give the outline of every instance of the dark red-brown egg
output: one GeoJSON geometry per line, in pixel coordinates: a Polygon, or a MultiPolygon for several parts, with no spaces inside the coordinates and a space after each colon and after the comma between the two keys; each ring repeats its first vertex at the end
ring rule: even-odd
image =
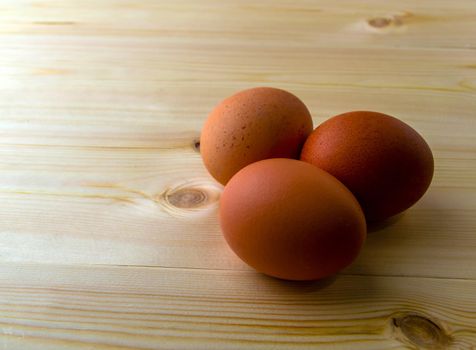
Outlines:
{"type": "Polygon", "coordinates": [[[298,158],[303,144],[313,128],[312,119],[308,110],[302,101],[292,94],[286,91],[274,88],[261,87],[245,90],[225,99],[210,113],[201,133],[200,149],[204,164],[212,176],[222,184],[226,184],[235,173],[248,164],[264,159],[280,157],[287,158],[298,158]]]}
{"type": "Polygon", "coordinates": [[[232,250],[243,260],[258,271],[279,278],[293,280],[313,280],[332,275],[349,265],[358,255],[366,236],[366,226],[364,214],[357,201],[350,191],[334,177],[322,170],[308,163],[291,159],[267,159],[246,166],[233,176],[224,189],[220,202],[219,217],[223,234],[232,250]]]}
{"type": "Polygon", "coordinates": [[[369,221],[375,221],[382,220],[406,210],[421,198],[428,188],[432,180],[434,165],[433,157],[430,148],[421,135],[408,125],[396,118],[381,113],[366,111],[355,111],[333,117],[318,126],[308,138],[302,150],[301,159],[329,172],[349,188],[359,201],[369,221]]]}

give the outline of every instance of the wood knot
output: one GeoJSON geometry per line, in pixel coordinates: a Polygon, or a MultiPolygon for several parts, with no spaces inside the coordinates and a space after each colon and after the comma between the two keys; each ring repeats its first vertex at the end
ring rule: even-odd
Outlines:
{"type": "Polygon", "coordinates": [[[197,214],[208,208],[215,208],[213,204],[217,203],[222,191],[222,186],[208,181],[193,180],[188,182],[173,186],[167,189],[156,197],[156,201],[167,211],[174,216],[188,216],[196,211],[197,214]]]}
{"type": "Polygon", "coordinates": [[[389,26],[392,22],[392,20],[388,18],[382,17],[378,17],[370,19],[367,21],[369,25],[375,28],[381,28],[389,26]]]}
{"type": "Polygon", "coordinates": [[[200,139],[198,138],[193,140],[192,145],[193,149],[197,152],[200,153],[200,139]]]}
{"type": "Polygon", "coordinates": [[[423,349],[444,349],[451,343],[452,339],[443,328],[433,321],[426,317],[415,314],[404,314],[392,318],[392,321],[394,329],[397,333],[397,337],[401,337],[403,341],[411,344],[423,349]]]}
{"type": "Polygon", "coordinates": [[[414,15],[408,11],[400,13],[389,15],[380,16],[371,18],[365,21],[366,29],[377,33],[381,33],[402,32],[406,30],[407,25],[410,20],[414,19],[414,15]]]}
{"type": "Polygon", "coordinates": [[[199,207],[203,203],[207,201],[207,197],[206,193],[202,192],[201,190],[195,189],[190,189],[184,188],[172,193],[167,194],[166,200],[172,205],[178,208],[190,208],[199,207]]]}

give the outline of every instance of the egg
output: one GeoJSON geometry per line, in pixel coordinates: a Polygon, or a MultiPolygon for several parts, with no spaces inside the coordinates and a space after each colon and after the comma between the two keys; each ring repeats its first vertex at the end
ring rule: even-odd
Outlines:
{"type": "Polygon", "coordinates": [[[200,150],[203,161],[210,174],[220,183],[226,184],[233,175],[245,166],[254,162],[269,158],[299,158],[300,151],[304,142],[313,129],[312,118],[307,108],[302,101],[292,94],[286,91],[274,88],[262,87],[245,90],[237,93],[218,104],[207,118],[200,137],[200,150]]]}
{"type": "Polygon", "coordinates": [[[231,179],[225,187],[220,200],[219,215],[220,224],[225,238],[231,248],[243,261],[264,274],[288,280],[313,280],[332,275],[349,265],[358,255],[366,236],[366,225],[364,215],[357,201],[350,191],[332,175],[310,164],[298,160],[278,158],[258,161],[243,168],[231,179]]]}
{"type": "Polygon", "coordinates": [[[366,111],[354,111],[333,117],[318,126],[308,138],[302,150],[301,159],[314,165],[332,174],[350,189],[359,201],[369,222],[383,220],[406,210],[421,198],[428,188],[432,179],[434,167],[434,162],[431,150],[423,138],[410,126],[398,119],[381,113],[366,111]]]}

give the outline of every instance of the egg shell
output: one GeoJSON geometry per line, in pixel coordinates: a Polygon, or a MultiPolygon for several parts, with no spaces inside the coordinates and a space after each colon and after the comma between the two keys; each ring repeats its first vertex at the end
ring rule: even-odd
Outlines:
{"type": "Polygon", "coordinates": [[[288,158],[299,158],[300,151],[307,137],[313,130],[312,119],[308,110],[304,103],[291,93],[275,88],[261,87],[245,90],[225,99],[210,113],[201,133],[200,148],[204,164],[212,176],[222,184],[226,184],[235,173],[248,164],[264,159],[281,157],[288,158]]]}
{"type": "Polygon", "coordinates": [[[366,236],[366,225],[364,215],[356,199],[348,189],[330,174],[307,163],[298,160],[286,159],[268,159],[251,164],[240,170],[226,185],[220,200],[219,217],[223,234],[231,249],[244,261],[257,270],[271,276],[292,280],[316,280],[334,274],[350,264],[358,255],[366,236]]]}
{"type": "Polygon", "coordinates": [[[396,118],[381,113],[366,111],[355,111],[333,117],[318,126],[308,138],[302,150],[301,159],[329,172],[347,186],[358,199],[369,221],[377,221],[382,220],[402,212],[419,200],[429,187],[433,175],[434,163],[431,149],[422,137],[408,125],[396,118]]]}

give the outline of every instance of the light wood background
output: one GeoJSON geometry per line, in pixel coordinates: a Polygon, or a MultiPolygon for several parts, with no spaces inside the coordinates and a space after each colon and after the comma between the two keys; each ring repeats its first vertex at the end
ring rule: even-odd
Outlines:
{"type": "Polygon", "coordinates": [[[243,0],[169,1],[137,0],[0,0],[0,349],[472,349],[476,349],[476,2],[472,0],[378,1],[243,0]],[[358,260],[335,278],[311,283],[289,283],[258,275],[232,254],[220,234],[216,215],[221,188],[205,171],[197,148],[201,127],[208,113],[218,101],[238,90],[254,86],[272,86],[287,89],[302,98],[311,110],[315,125],[332,115],[356,109],[378,110],[402,118],[424,135],[435,153],[436,169],[433,185],[423,199],[392,225],[373,229],[358,260]]]}

